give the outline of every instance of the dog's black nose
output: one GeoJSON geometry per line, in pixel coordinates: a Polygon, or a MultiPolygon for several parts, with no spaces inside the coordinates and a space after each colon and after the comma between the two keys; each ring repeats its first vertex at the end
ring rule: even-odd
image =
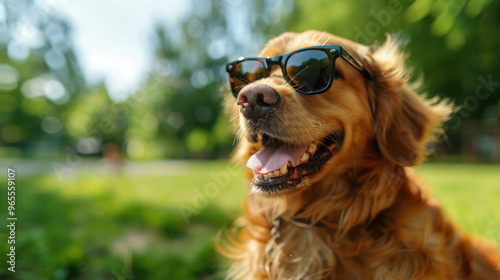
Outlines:
{"type": "Polygon", "coordinates": [[[237,105],[241,105],[241,111],[245,117],[250,118],[256,118],[263,117],[268,110],[274,106],[279,103],[279,96],[277,92],[270,87],[265,85],[259,84],[253,85],[251,84],[246,86],[242,89],[238,95],[237,100],[237,105]]]}

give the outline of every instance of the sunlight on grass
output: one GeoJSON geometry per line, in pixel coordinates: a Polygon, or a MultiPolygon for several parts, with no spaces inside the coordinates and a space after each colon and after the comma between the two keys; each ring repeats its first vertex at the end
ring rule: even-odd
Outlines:
{"type": "Polygon", "coordinates": [[[194,196],[199,193],[210,203],[218,206],[230,213],[240,208],[247,190],[242,174],[243,167],[235,167],[230,163],[222,161],[200,162],[180,162],[176,164],[185,167],[175,174],[168,173],[164,176],[157,175],[153,176],[129,176],[123,173],[96,177],[91,173],[82,173],[60,183],[55,175],[47,175],[38,180],[40,189],[54,192],[66,198],[85,197],[91,198],[96,197],[109,197],[108,203],[116,204],[116,207],[126,207],[128,202],[141,203],[156,207],[175,207],[182,203],[192,206],[194,196]],[[221,173],[228,176],[229,182],[222,184],[211,177],[221,173]],[[210,184],[217,186],[216,193],[211,188],[208,196],[205,187],[210,184]],[[225,172],[229,166],[235,170],[236,175],[225,172]]]}
{"type": "Polygon", "coordinates": [[[470,164],[448,164],[429,163],[417,168],[417,171],[430,187],[432,193],[442,204],[445,213],[449,214],[458,224],[471,233],[483,236],[490,240],[500,244],[500,207],[499,203],[500,195],[500,165],[470,164]]]}

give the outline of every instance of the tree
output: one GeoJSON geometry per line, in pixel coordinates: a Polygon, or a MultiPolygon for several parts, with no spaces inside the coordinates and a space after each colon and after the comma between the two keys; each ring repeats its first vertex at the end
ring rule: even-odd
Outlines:
{"type": "MultiPolygon", "coordinates": [[[[254,18],[267,2],[274,6],[271,1],[259,1],[239,3],[246,8],[242,10],[225,1],[209,1],[193,0],[191,13],[180,23],[168,25],[161,23],[155,25],[153,37],[155,55],[148,78],[134,98],[140,100],[132,110],[129,118],[130,126],[127,132],[128,141],[150,156],[156,153],[170,157],[223,157],[229,154],[233,140],[228,116],[221,113],[222,109],[220,91],[229,95],[224,67],[230,56],[234,53],[251,55],[267,41],[267,33],[273,25],[271,19],[264,20],[264,16],[274,17],[274,12],[280,9],[273,9],[262,16],[254,18]],[[236,30],[233,11],[242,13],[240,19],[247,19],[250,24],[243,30],[236,30]],[[152,126],[149,132],[145,131],[144,120],[151,120],[152,126]],[[242,39],[241,34],[248,34],[247,39],[242,39]],[[155,152],[146,152],[152,148],[155,152]],[[234,36],[238,31],[240,36],[234,36]]],[[[280,25],[273,30],[284,31],[284,26],[280,25]]]]}
{"type": "Polygon", "coordinates": [[[5,27],[0,35],[0,102],[0,146],[7,146],[0,151],[5,156],[19,156],[21,150],[38,149],[57,151],[61,143],[67,140],[62,120],[65,115],[65,107],[70,101],[73,96],[77,95],[86,84],[75,56],[71,42],[71,29],[66,21],[30,1],[24,0],[18,1],[3,1],[0,5],[5,12],[5,19],[0,25],[5,27]]]}

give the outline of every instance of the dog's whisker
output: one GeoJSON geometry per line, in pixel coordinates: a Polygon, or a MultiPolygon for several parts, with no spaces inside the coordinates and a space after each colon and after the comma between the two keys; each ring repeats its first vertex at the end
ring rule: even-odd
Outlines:
{"type": "Polygon", "coordinates": [[[290,82],[293,80],[300,74],[304,71],[309,68],[309,65],[305,67],[305,68],[300,71],[290,79],[290,82]]]}
{"type": "Polygon", "coordinates": [[[332,132],[333,135],[338,139],[340,139],[341,135],[340,136],[340,132],[339,132],[333,128],[325,124],[324,127],[325,127],[332,132]]]}
{"type": "Polygon", "coordinates": [[[320,38],[316,39],[316,44],[319,44],[319,42],[323,37],[325,35],[326,31],[323,31],[319,37],[320,38]]]}
{"type": "Polygon", "coordinates": [[[238,78],[241,80],[247,83],[248,84],[250,84],[250,81],[249,80],[242,78],[238,78]]]}
{"type": "Polygon", "coordinates": [[[307,135],[311,142],[312,142],[316,141],[312,135],[308,127],[306,125],[305,128],[307,131],[307,135]]]}
{"type": "Polygon", "coordinates": [[[329,146],[324,143],[320,141],[316,141],[316,144],[320,146],[322,146],[326,148],[329,148],[327,147],[329,146]]]}
{"type": "Polygon", "coordinates": [[[237,118],[240,117],[240,114],[237,115],[229,120],[229,124],[230,123],[237,118]]]}
{"type": "Polygon", "coordinates": [[[238,130],[235,134],[235,136],[233,140],[232,146],[235,146],[236,141],[240,139],[241,139],[241,138],[243,134],[243,130],[240,128],[242,127],[238,128],[238,130]]]}
{"type": "MultiPolygon", "coordinates": [[[[340,140],[341,136],[340,133],[331,127],[327,125],[322,123],[314,114],[309,113],[317,122],[319,124],[318,128],[322,128],[324,127],[328,129],[331,133],[330,135],[326,136],[326,138],[331,140],[338,145],[340,145],[339,138],[340,140]],[[334,136],[334,138],[332,137],[331,136],[332,133],[334,136]]],[[[324,145],[322,142],[321,145],[324,145]]]]}
{"type": "Polygon", "coordinates": [[[329,40],[330,39],[326,39],[323,43],[322,46],[324,46],[329,40]]]}
{"type": "Polygon", "coordinates": [[[318,123],[319,123],[319,127],[323,127],[323,125],[321,121],[314,115],[310,113],[308,114],[310,115],[314,118],[315,118],[318,123]]]}
{"type": "Polygon", "coordinates": [[[291,86],[293,88],[294,88],[299,85],[292,85],[291,83],[293,78],[288,80],[285,79],[283,83],[282,82],[281,86],[285,86],[287,84],[291,86]]]}
{"type": "Polygon", "coordinates": [[[246,83],[245,85],[237,86],[236,85],[235,89],[241,89],[247,85],[246,83]]]}
{"type": "Polygon", "coordinates": [[[311,38],[311,42],[313,42],[313,46],[316,42],[317,44],[317,38],[316,40],[317,35],[315,35],[311,38]]]}
{"type": "Polygon", "coordinates": [[[294,89],[297,90],[301,89],[303,86],[296,85],[298,86],[293,86],[294,89]]]}
{"type": "Polygon", "coordinates": [[[243,82],[247,83],[239,86],[236,86],[233,88],[237,89],[241,89],[251,83],[251,82],[245,79],[240,78],[240,80],[245,81],[243,82]]]}
{"type": "Polygon", "coordinates": [[[255,190],[254,187],[251,187],[251,189],[250,187],[247,195],[249,196],[253,194],[254,192],[255,194],[255,190]]]}
{"type": "Polygon", "coordinates": [[[310,66],[306,66],[305,68],[300,71],[295,75],[291,78],[287,80],[285,78],[285,80],[282,84],[281,86],[284,86],[286,84],[290,85],[292,88],[297,89],[294,87],[299,87],[299,88],[303,86],[299,85],[293,85],[291,84],[294,79],[309,67],[310,66]]]}

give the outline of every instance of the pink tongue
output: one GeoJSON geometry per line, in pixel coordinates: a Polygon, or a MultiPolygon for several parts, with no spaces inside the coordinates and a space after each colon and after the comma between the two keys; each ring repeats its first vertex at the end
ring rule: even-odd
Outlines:
{"type": "Polygon", "coordinates": [[[289,161],[291,162],[292,166],[296,166],[299,164],[300,158],[308,148],[307,146],[298,146],[287,148],[280,146],[265,145],[256,153],[250,157],[246,165],[255,172],[263,174],[268,173],[272,171],[278,170],[289,161]]]}

